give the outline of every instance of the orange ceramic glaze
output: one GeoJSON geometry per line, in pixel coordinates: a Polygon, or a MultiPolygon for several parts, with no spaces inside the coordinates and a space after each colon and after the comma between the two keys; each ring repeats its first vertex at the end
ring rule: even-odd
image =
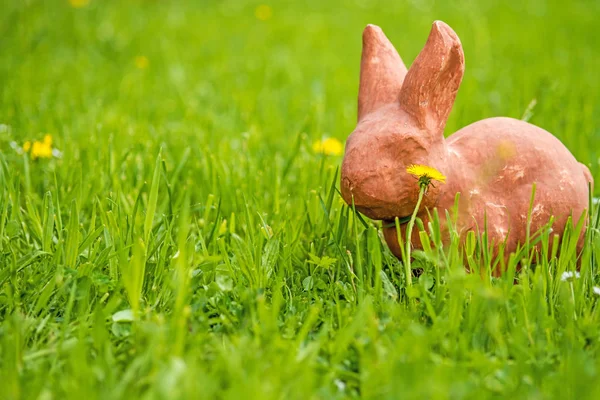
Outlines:
{"type": "MultiPolygon", "coordinates": [[[[435,21],[425,46],[408,71],[395,49],[378,26],[368,25],[364,31],[358,106],[358,125],[347,140],[342,168],[341,189],[345,201],[370,218],[390,222],[410,215],[416,205],[419,189],[416,178],[406,172],[407,165],[418,164],[434,167],[448,178],[445,184],[439,183],[429,189],[418,215],[427,225],[427,209],[449,210],[453,208],[456,194],[460,193],[458,229],[462,236],[470,230],[482,232],[486,218],[489,240],[497,244],[506,241],[505,253],[509,254],[525,242],[528,213],[533,185],[537,187],[531,217],[530,232],[536,232],[554,216],[553,232],[562,235],[568,217],[578,220],[588,207],[588,186],[593,180],[588,168],[577,161],[565,146],[549,132],[523,121],[503,117],[486,119],[467,126],[445,139],[443,131],[464,73],[464,56],[461,43],[455,32],[443,22],[435,21]]],[[[389,247],[397,257],[401,255],[395,228],[386,228],[384,223],[384,235],[389,247]]],[[[412,238],[413,246],[422,247],[416,231],[412,238]]]]}

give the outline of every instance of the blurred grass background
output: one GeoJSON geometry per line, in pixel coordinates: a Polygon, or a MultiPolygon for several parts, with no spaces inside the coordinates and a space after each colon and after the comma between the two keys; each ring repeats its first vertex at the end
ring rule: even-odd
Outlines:
{"type": "Polygon", "coordinates": [[[378,240],[375,228],[365,229],[350,218],[332,187],[341,158],[314,154],[311,143],[327,136],[343,141],[355,125],[362,28],[370,22],[382,27],[408,66],[423,46],[433,20],[440,19],[451,25],[463,41],[467,71],[447,127],[446,135],[478,119],[501,115],[524,118],[554,133],[599,179],[600,124],[600,46],[596,32],[600,11],[599,1],[347,1],[58,1],[3,1],[0,14],[0,194],[0,398],[117,398],[131,396],[154,398],[214,397],[309,398],[339,397],[446,398],[509,396],[528,398],[594,398],[597,393],[599,324],[591,287],[597,276],[592,273],[576,285],[577,301],[567,285],[533,276],[531,285],[494,284],[469,275],[436,283],[435,317],[423,301],[415,307],[404,294],[400,267],[378,240]],[[32,160],[20,150],[25,141],[40,140],[49,133],[61,157],[32,160]],[[140,310],[130,310],[141,297],[140,310]]]}
{"type": "Polygon", "coordinates": [[[498,115],[521,118],[532,100],[537,101],[531,121],[556,134],[583,163],[590,163],[596,172],[599,156],[593,145],[599,138],[597,69],[600,64],[597,39],[593,33],[600,6],[597,2],[524,1],[518,4],[511,2],[360,1],[343,3],[315,1],[279,2],[267,5],[269,11],[259,19],[256,15],[260,3],[238,1],[194,2],[161,1],[93,2],[82,8],[69,7],[68,1],[36,1],[8,2],[2,15],[2,117],[21,138],[49,131],[65,142],[84,136],[90,147],[119,131],[122,146],[140,145],[154,153],[166,134],[192,146],[231,147],[219,139],[241,140],[243,132],[249,132],[252,150],[262,149],[270,153],[287,151],[298,131],[305,131],[311,139],[327,134],[343,140],[354,127],[356,96],[362,30],[367,23],[381,24],[408,66],[423,46],[433,20],[440,19],[450,24],[462,38],[467,62],[466,75],[447,129],[447,134],[475,120],[498,115]],[[148,68],[136,69],[135,57],[147,57],[148,68]],[[154,131],[141,141],[137,133],[154,131]]]}

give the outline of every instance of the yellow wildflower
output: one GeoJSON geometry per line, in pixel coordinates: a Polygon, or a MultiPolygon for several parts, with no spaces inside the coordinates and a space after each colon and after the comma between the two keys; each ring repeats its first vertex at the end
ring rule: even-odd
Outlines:
{"type": "Polygon", "coordinates": [[[227,220],[225,219],[224,218],[219,228],[219,232],[218,230],[219,235],[224,235],[226,234],[228,229],[227,228],[227,220]]]}
{"type": "Polygon", "coordinates": [[[411,251],[411,241],[414,224],[424,195],[426,195],[432,180],[438,181],[442,183],[446,183],[446,177],[439,171],[435,168],[423,165],[411,164],[406,168],[406,172],[418,178],[419,189],[420,188],[416,204],[412,214],[407,222],[406,235],[406,248],[403,253],[403,260],[407,282],[407,286],[412,286],[411,251]]]}
{"type": "Polygon", "coordinates": [[[144,69],[148,67],[149,65],[149,61],[147,57],[143,56],[139,56],[135,57],[135,64],[138,69],[144,69]]]}
{"type": "Polygon", "coordinates": [[[408,173],[413,175],[417,177],[419,181],[420,186],[426,189],[430,185],[432,180],[436,180],[442,183],[446,183],[446,177],[440,172],[434,168],[428,166],[411,164],[413,165],[408,166],[406,170],[408,173]]]}
{"type": "Polygon", "coordinates": [[[312,148],[314,152],[323,154],[327,155],[340,156],[343,152],[343,147],[342,143],[338,140],[334,138],[328,138],[314,142],[312,148]]]}
{"type": "Polygon", "coordinates": [[[90,3],[90,0],[69,0],[70,5],[74,8],[82,8],[86,6],[90,3]]]}
{"type": "Polygon", "coordinates": [[[37,140],[32,143],[31,141],[26,141],[23,146],[23,150],[26,152],[30,152],[31,159],[44,158],[50,158],[53,156],[52,143],[52,136],[47,134],[44,137],[43,141],[37,141],[37,140]]]}
{"type": "Polygon", "coordinates": [[[265,21],[271,18],[273,13],[271,7],[267,5],[263,4],[260,5],[255,8],[255,17],[261,21],[265,21]]]}

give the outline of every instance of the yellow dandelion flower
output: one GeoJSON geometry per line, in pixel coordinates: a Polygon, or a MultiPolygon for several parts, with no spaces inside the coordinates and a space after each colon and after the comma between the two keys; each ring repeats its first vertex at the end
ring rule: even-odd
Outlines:
{"type": "Polygon", "coordinates": [[[32,142],[30,141],[26,141],[23,146],[23,150],[27,153],[29,153],[32,159],[43,158],[51,158],[53,155],[53,151],[52,146],[53,140],[51,135],[48,134],[44,136],[42,141],[36,140],[32,142]]]}
{"type": "Polygon", "coordinates": [[[343,152],[343,147],[342,143],[338,140],[334,138],[327,138],[325,139],[314,142],[312,148],[314,152],[327,155],[340,156],[343,152]]]}
{"type": "Polygon", "coordinates": [[[224,218],[219,228],[219,232],[218,230],[219,235],[223,235],[227,233],[227,220],[225,219],[224,218]]]}
{"type": "Polygon", "coordinates": [[[138,69],[144,69],[148,67],[149,65],[149,61],[147,57],[143,56],[139,56],[135,57],[135,64],[138,69]]]}
{"type": "Polygon", "coordinates": [[[31,156],[33,159],[42,158],[51,158],[52,156],[52,146],[44,142],[36,141],[33,144],[31,152],[31,156]]]}
{"type": "Polygon", "coordinates": [[[258,5],[255,10],[255,17],[261,21],[265,21],[269,20],[272,16],[273,12],[271,7],[267,5],[264,4],[258,5]]]}
{"type": "Polygon", "coordinates": [[[416,176],[419,180],[419,185],[427,187],[431,182],[431,180],[435,180],[445,184],[447,178],[440,172],[434,168],[429,166],[412,164],[413,165],[408,166],[406,170],[409,174],[416,176]]]}
{"type": "Polygon", "coordinates": [[[442,183],[446,183],[446,176],[436,169],[425,165],[411,164],[406,168],[406,172],[418,178],[419,190],[417,201],[412,214],[407,222],[406,235],[406,248],[403,253],[403,259],[407,282],[407,286],[412,286],[411,267],[411,239],[415,221],[423,198],[427,193],[432,180],[438,181],[442,183]]]}
{"type": "Polygon", "coordinates": [[[69,0],[70,5],[74,8],[82,8],[86,6],[90,3],[90,0],[69,0]]]}

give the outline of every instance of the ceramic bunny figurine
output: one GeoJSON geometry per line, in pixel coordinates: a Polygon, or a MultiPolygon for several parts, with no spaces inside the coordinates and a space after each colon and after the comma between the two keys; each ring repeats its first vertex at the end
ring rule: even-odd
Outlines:
{"type": "MultiPolygon", "coordinates": [[[[395,217],[404,218],[412,213],[417,202],[419,187],[414,176],[406,172],[407,165],[418,164],[433,167],[446,176],[446,183],[431,186],[423,200],[418,216],[427,224],[427,211],[437,207],[441,216],[453,207],[456,193],[460,192],[458,228],[462,235],[471,230],[482,232],[486,215],[489,239],[497,244],[506,240],[505,254],[509,254],[525,242],[528,211],[534,182],[536,187],[530,232],[535,232],[549,222],[551,216],[555,217],[554,232],[562,235],[568,216],[577,221],[588,206],[588,185],[593,179],[587,167],[577,161],[564,145],[549,132],[523,121],[503,117],[486,119],[467,126],[445,139],[443,131],[464,73],[464,57],[461,43],[455,32],[444,22],[435,21],[424,48],[408,70],[393,46],[378,26],[368,25],[364,31],[358,103],[358,125],[347,140],[341,175],[341,192],[345,201],[370,218],[384,221],[384,235],[389,247],[398,258],[401,254],[395,228],[390,226],[395,217]]],[[[416,231],[412,233],[412,246],[422,247],[416,231]]]]}

